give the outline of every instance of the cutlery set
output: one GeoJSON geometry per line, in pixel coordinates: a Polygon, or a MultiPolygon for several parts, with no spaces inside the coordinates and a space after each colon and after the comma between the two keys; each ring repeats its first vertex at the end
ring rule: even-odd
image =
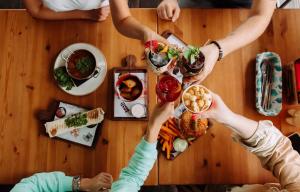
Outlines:
{"type": "Polygon", "coordinates": [[[261,67],[262,75],[261,79],[262,85],[261,89],[262,91],[262,96],[261,105],[264,110],[269,110],[271,107],[271,97],[273,78],[273,73],[274,67],[270,61],[266,59],[262,62],[261,67]]]}

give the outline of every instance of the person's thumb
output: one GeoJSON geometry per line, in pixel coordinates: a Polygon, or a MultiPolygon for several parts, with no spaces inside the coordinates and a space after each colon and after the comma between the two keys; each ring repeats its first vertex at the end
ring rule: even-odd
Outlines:
{"type": "Polygon", "coordinates": [[[174,22],[179,18],[180,14],[180,9],[181,8],[177,7],[174,12],[172,19],[172,22],[174,22]]]}

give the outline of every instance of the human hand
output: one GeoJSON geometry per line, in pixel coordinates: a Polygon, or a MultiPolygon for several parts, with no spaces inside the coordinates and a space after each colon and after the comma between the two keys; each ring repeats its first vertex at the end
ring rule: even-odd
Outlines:
{"type": "Polygon", "coordinates": [[[202,118],[210,118],[215,120],[220,123],[225,124],[229,124],[230,120],[234,117],[234,114],[227,106],[223,101],[220,96],[210,91],[210,93],[212,96],[212,103],[209,109],[197,115],[197,117],[202,118]]]}
{"type": "Polygon", "coordinates": [[[219,51],[217,47],[213,44],[210,44],[205,46],[200,49],[204,56],[205,56],[205,60],[204,69],[197,75],[189,77],[185,77],[184,80],[184,82],[189,83],[199,84],[200,83],[211,73],[218,59],[219,55],[219,51]]]}
{"type": "Polygon", "coordinates": [[[165,44],[169,44],[167,40],[155,32],[148,28],[146,28],[144,32],[144,43],[148,42],[146,41],[157,40],[159,42],[161,42],[165,44]]]}
{"type": "Polygon", "coordinates": [[[87,15],[88,19],[95,21],[102,21],[106,20],[107,16],[108,17],[110,13],[110,7],[108,6],[103,7],[98,9],[89,10],[87,11],[87,15]]]}
{"type": "Polygon", "coordinates": [[[159,5],[157,8],[157,13],[160,18],[166,20],[172,20],[172,22],[174,22],[179,18],[180,12],[180,8],[178,3],[177,0],[163,0],[159,5]]]}
{"type": "Polygon", "coordinates": [[[92,178],[85,178],[81,179],[80,190],[81,191],[97,192],[100,191],[106,191],[106,189],[110,189],[113,181],[113,179],[111,175],[107,173],[102,173],[104,172],[100,173],[94,177],[92,178]]]}
{"type": "Polygon", "coordinates": [[[162,124],[166,121],[172,116],[173,116],[174,110],[174,102],[169,102],[162,105],[163,104],[158,103],[150,116],[150,118],[148,128],[144,139],[151,143],[156,142],[162,124]]]}

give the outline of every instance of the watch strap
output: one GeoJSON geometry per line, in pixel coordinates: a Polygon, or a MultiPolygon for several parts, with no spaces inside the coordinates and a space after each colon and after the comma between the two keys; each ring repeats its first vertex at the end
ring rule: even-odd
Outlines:
{"type": "Polygon", "coordinates": [[[75,192],[79,192],[80,190],[81,177],[79,176],[75,176],[74,178],[73,176],[72,187],[72,191],[75,192]]]}

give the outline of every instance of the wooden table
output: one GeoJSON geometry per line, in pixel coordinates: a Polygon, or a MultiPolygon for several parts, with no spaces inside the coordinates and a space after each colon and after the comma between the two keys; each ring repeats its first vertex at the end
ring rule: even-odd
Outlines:
{"type": "MultiPolygon", "coordinates": [[[[134,40],[121,36],[115,29],[111,19],[100,24],[86,21],[56,22],[37,21],[33,19],[24,11],[0,11],[0,18],[0,91],[0,108],[2,112],[0,116],[0,168],[0,183],[17,183],[21,178],[29,176],[36,172],[60,170],[70,175],[82,174],[83,176],[90,177],[101,171],[108,171],[117,179],[121,169],[126,166],[145,130],[147,122],[130,122],[105,120],[103,131],[94,150],[62,141],[53,140],[42,134],[39,123],[34,114],[37,110],[46,109],[51,99],[58,99],[85,106],[102,107],[106,112],[112,107],[108,105],[108,93],[111,89],[107,78],[98,90],[92,94],[82,97],[77,97],[66,94],[57,87],[52,75],[53,62],[59,51],[70,44],[78,42],[85,42],[90,43],[102,50],[107,60],[108,68],[121,66],[121,59],[129,54],[135,54],[139,59],[138,66],[146,66],[145,62],[140,59],[143,52],[143,46],[140,41],[134,40]],[[104,139],[110,142],[106,145],[102,140],[104,139]]],[[[157,23],[155,10],[133,10],[133,15],[155,31],[157,23]]],[[[146,183],[154,185],[158,183],[158,168],[156,163],[146,183]]],[[[155,100],[155,90],[150,90],[150,104],[152,109],[155,100]]],[[[156,76],[150,72],[150,86],[155,86],[156,76]]]]}
{"type": "MultiPolygon", "coordinates": [[[[138,41],[126,38],[117,33],[110,19],[100,24],[83,21],[54,22],[38,21],[33,19],[24,11],[0,11],[0,108],[2,112],[0,116],[0,183],[14,183],[25,177],[37,172],[58,170],[63,171],[70,175],[80,174],[87,177],[91,177],[101,171],[111,172],[116,179],[122,167],[126,166],[146,127],[147,122],[119,122],[106,119],[103,131],[95,149],[89,149],[62,141],[52,140],[42,134],[42,130],[35,116],[37,110],[46,109],[50,101],[54,98],[85,106],[102,107],[106,112],[110,109],[108,96],[109,86],[108,78],[95,93],[82,97],[70,96],[59,89],[53,79],[52,74],[53,61],[60,50],[72,43],[85,42],[93,44],[102,50],[107,60],[109,69],[120,65],[120,59],[129,54],[134,54],[140,59],[143,51],[143,45],[138,41]]],[[[260,183],[276,181],[269,173],[261,168],[260,164],[256,158],[230,139],[230,132],[221,125],[215,124],[212,129],[185,152],[174,161],[167,161],[161,156],[151,172],[146,184],[154,185],[159,184],[224,183],[260,183]]],[[[217,65],[214,71],[204,84],[214,91],[220,94],[228,105],[235,111],[257,120],[265,118],[257,114],[254,107],[254,70],[253,61],[257,53],[267,50],[278,52],[284,63],[296,59],[300,50],[300,45],[297,39],[300,29],[295,19],[300,16],[300,11],[291,11],[281,10],[276,12],[273,20],[264,35],[254,43],[230,55],[217,65]]],[[[243,20],[247,17],[248,10],[182,10],[180,19],[175,23],[164,22],[157,19],[155,10],[133,9],[132,13],[138,20],[159,32],[169,29],[173,31],[187,42],[197,45],[202,45],[208,38],[215,39],[225,36],[243,20]]],[[[150,89],[150,112],[156,102],[154,89],[150,89]]],[[[285,114],[283,112],[278,118],[271,118],[280,128],[281,121],[285,114]]],[[[150,77],[150,87],[154,87],[156,82],[156,76],[151,72],[150,77]]],[[[147,66],[144,61],[139,60],[139,66],[147,66]]]]}
{"type": "MultiPolygon", "coordinates": [[[[299,38],[300,26],[296,19],[300,16],[300,12],[296,10],[277,10],[274,15],[272,21],[264,34],[258,40],[246,47],[229,55],[216,65],[212,74],[207,78],[203,84],[213,91],[219,94],[233,111],[239,113],[256,120],[271,119],[279,129],[287,133],[285,128],[289,126],[281,126],[286,113],[286,109],[277,117],[271,118],[267,118],[257,113],[255,107],[255,60],[256,54],[265,51],[274,51],[280,55],[283,64],[294,60],[299,57],[300,49],[299,38]]],[[[220,184],[229,183],[233,184],[250,183],[255,183],[278,182],[271,174],[262,168],[260,163],[256,157],[245,150],[231,139],[231,132],[222,125],[215,123],[205,136],[201,138],[182,155],[173,161],[167,161],[163,156],[159,157],[159,184],[174,184],[207,183],[220,184]]],[[[224,37],[239,25],[248,15],[248,10],[198,10],[188,9],[181,12],[180,19],[174,24],[170,22],[159,21],[158,25],[158,29],[160,33],[167,29],[173,31],[186,42],[196,45],[201,46],[209,39],[218,39],[224,37]]]]}

